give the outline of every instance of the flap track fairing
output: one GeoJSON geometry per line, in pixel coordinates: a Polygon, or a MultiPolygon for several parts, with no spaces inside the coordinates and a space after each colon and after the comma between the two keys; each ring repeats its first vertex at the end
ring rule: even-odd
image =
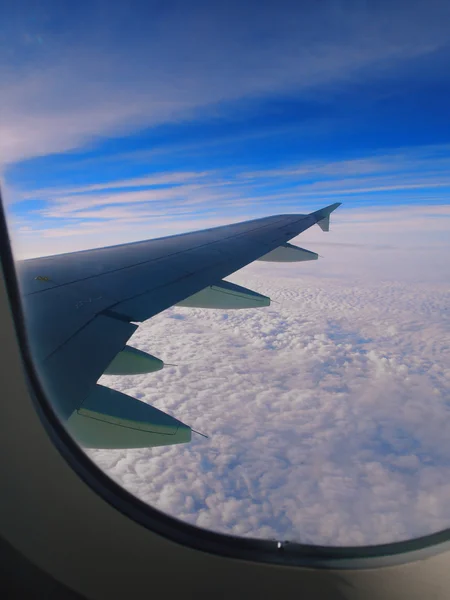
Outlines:
{"type": "Polygon", "coordinates": [[[233,283],[224,281],[218,283],[208,287],[178,303],[177,306],[202,308],[225,309],[258,308],[270,305],[270,298],[258,293],[233,283]]]}
{"type": "Polygon", "coordinates": [[[78,443],[85,447],[100,448],[126,448],[149,447],[185,443],[191,441],[191,428],[183,423],[150,405],[112,389],[97,384],[78,409],[73,412],[66,424],[68,430],[78,443]]]}
{"type": "Polygon", "coordinates": [[[300,262],[313,260],[317,260],[319,254],[293,245],[288,243],[284,243],[267,254],[258,259],[259,261],[274,262],[300,262]]]}
{"type": "Polygon", "coordinates": [[[164,362],[161,360],[151,355],[127,345],[115,357],[104,372],[105,375],[127,375],[144,374],[161,370],[164,366],[164,362]]]}

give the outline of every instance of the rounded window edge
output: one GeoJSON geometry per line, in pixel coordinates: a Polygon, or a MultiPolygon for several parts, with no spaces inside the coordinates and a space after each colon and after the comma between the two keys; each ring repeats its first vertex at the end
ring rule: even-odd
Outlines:
{"type": "Polygon", "coordinates": [[[234,536],[205,529],[187,523],[163,512],[142,501],[115,482],[92,461],[71,437],[59,420],[41,385],[29,348],[14,260],[10,242],[4,207],[0,195],[0,260],[12,318],[30,396],[43,428],[67,464],[89,488],[116,510],[151,532],[191,549],[233,559],[285,566],[330,569],[371,569],[413,562],[450,550],[450,528],[414,539],[377,545],[355,546],[321,546],[281,540],[264,540],[234,536]]]}

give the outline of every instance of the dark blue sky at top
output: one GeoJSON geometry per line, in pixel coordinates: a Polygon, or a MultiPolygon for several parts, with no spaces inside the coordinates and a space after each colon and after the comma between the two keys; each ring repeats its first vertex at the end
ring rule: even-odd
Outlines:
{"type": "MultiPolygon", "coordinates": [[[[40,220],[49,199],[38,190],[71,188],[118,181],[116,191],[144,189],[145,185],[120,185],[122,181],[160,173],[207,172],[228,183],[248,172],[293,168],[307,164],[323,164],[383,157],[388,169],[391,154],[402,153],[401,177],[395,197],[367,191],[359,198],[360,204],[414,201],[447,203],[450,180],[445,179],[450,137],[450,39],[445,22],[450,10],[446,2],[431,2],[426,8],[416,2],[324,2],[319,10],[308,3],[288,2],[212,3],[196,2],[89,3],[39,2],[16,3],[2,25],[0,70],[7,90],[4,106],[7,122],[3,176],[14,202],[14,214],[40,220]],[[424,178],[432,184],[431,191],[423,187],[424,178]],[[432,161],[439,155],[439,169],[432,161]],[[411,190],[417,180],[422,187],[411,190]],[[408,155],[415,157],[408,168],[408,155]]],[[[252,198],[270,190],[272,205],[275,194],[320,180],[303,175],[295,180],[282,177],[253,189],[252,198]]],[[[383,182],[383,165],[376,171],[377,187],[383,182]]],[[[365,190],[374,185],[366,177],[360,183],[365,190]]],[[[350,165],[343,179],[354,177],[350,165]]],[[[328,194],[324,194],[313,201],[321,204],[328,194]]],[[[230,207],[224,204],[224,215],[230,214],[230,207]]],[[[347,189],[335,176],[334,183],[347,189]]],[[[323,182],[331,179],[322,171],[323,182]]]]}

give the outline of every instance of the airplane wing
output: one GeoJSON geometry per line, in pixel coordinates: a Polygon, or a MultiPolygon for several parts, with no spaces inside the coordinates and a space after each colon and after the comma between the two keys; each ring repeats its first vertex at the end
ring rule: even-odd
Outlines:
{"type": "Polygon", "coordinates": [[[288,241],[315,224],[328,232],[330,215],[341,203],[336,203],[310,214],[279,215],[170,237],[21,261],[16,264],[30,347],[42,384],[58,415],[77,441],[83,446],[109,448],[146,447],[187,442],[191,440],[191,428],[154,407],[96,383],[103,374],[133,374],[157,371],[165,365],[160,359],[126,345],[140,323],[174,305],[232,309],[270,305],[270,298],[222,280],[239,269],[256,260],[287,262],[317,259],[318,254],[290,245],[288,241]]]}

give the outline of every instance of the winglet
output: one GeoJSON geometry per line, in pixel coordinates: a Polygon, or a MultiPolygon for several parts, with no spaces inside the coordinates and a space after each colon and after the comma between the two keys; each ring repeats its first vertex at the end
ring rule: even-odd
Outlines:
{"type": "Polygon", "coordinates": [[[315,212],[311,213],[311,216],[315,217],[316,223],[320,226],[323,231],[328,232],[329,230],[330,218],[330,214],[339,207],[342,203],[338,202],[328,206],[315,212]]]}

